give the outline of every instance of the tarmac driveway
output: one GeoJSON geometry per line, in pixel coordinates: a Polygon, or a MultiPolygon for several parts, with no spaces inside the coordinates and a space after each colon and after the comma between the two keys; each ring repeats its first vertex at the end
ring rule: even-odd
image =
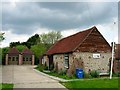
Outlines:
{"type": "Polygon", "coordinates": [[[2,82],[5,83],[14,83],[14,88],[65,88],[64,86],[60,84],[57,80],[54,80],[48,77],[44,76],[41,74],[34,71],[33,68],[36,66],[24,65],[20,66],[16,65],[6,65],[8,66],[3,66],[2,69],[2,82]]]}

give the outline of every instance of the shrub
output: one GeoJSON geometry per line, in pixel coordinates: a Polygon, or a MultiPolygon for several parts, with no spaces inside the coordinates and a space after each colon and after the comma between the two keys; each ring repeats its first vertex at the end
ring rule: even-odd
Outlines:
{"type": "Polygon", "coordinates": [[[120,77],[120,72],[116,73],[113,73],[113,77],[120,77]]]}
{"type": "Polygon", "coordinates": [[[43,71],[44,70],[44,66],[43,65],[39,65],[39,63],[36,68],[37,69],[40,71],[43,71]]]}
{"type": "Polygon", "coordinates": [[[66,74],[66,70],[62,70],[62,69],[57,73],[60,75],[65,75],[66,74]]]}
{"type": "Polygon", "coordinates": [[[44,71],[45,70],[48,70],[48,66],[43,66],[44,71]]]}
{"type": "Polygon", "coordinates": [[[99,72],[98,72],[95,70],[94,70],[90,72],[90,75],[94,78],[100,77],[99,76],[99,72]]]}
{"type": "Polygon", "coordinates": [[[86,78],[92,78],[92,77],[89,73],[83,72],[83,77],[86,78]]]}
{"type": "Polygon", "coordinates": [[[50,66],[50,70],[53,70],[54,68],[54,64],[51,64],[50,66]]]}

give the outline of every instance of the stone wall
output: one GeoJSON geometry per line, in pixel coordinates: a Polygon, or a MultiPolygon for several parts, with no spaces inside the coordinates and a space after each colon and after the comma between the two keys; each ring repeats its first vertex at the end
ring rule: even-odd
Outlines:
{"type": "Polygon", "coordinates": [[[64,61],[64,54],[56,54],[58,55],[53,55],[53,61],[55,70],[61,71],[59,70],[65,70],[64,61]]]}
{"type": "Polygon", "coordinates": [[[49,61],[48,56],[43,56],[44,63],[42,64],[45,65],[46,64],[49,68],[49,61]]]}
{"type": "Polygon", "coordinates": [[[64,63],[64,54],[59,54],[53,55],[54,68],[59,71],[62,70],[67,70],[67,74],[70,75],[74,74],[76,69],[77,68],[81,68],[87,73],[90,71],[95,70],[99,71],[101,73],[108,73],[110,68],[109,65],[110,65],[109,61],[111,57],[111,53],[100,53],[100,58],[93,58],[93,53],[85,52],[80,52],[82,53],[78,52],[73,52],[75,53],[70,53],[69,56],[69,68],[65,68],[64,63]]]}
{"type": "Polygon", "coordinates": [[[110,66],[108,65],[110,65],[109,61],[111,57],[111,53],[98,53],[100,54],[100,58],[93,58],[93,53],[87,53],[89,52],[83,53],[84,52],[79,53],[81,52],[77,53],[79,52],[74,52],[73,54],[75,59],[76,58],[79,60],[83,60],[84,62],[84,71],[87,72],[94,70],[97,70],[102,73],[108,73],[110,68],[110,66]]]}

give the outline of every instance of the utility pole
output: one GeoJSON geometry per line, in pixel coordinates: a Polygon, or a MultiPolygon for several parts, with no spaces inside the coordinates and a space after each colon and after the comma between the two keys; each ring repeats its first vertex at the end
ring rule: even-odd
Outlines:
{"type": "MultiPolygon", "coordinates": [[[[112,49],[112,57],[110,70],[110,79],[112,79],[112,78],[113,70],[112,72],[113,68],[113,64],[114,58],[114,54],[115,44],[114,39],[113,37],[112,49]]],[[[115,25],[116,23],[115,21],[114,24],[112,25],[115,25]]],[[[114,26],[113,26],[113,30],[114,30],[114,26]]],[[[113,36],[114,38],[114,34],[113,32],[113,36]]]]}
{"type": "Polygon", "coordinates": [[[112,73],[113,66],[114,56],[114,48],[115,44],[114,46],[115,43],[113,41],[112,48],[112,57],[111,64],[110,75],[110,79],[112,79],[112,75],[113,71],[112,73]]]}

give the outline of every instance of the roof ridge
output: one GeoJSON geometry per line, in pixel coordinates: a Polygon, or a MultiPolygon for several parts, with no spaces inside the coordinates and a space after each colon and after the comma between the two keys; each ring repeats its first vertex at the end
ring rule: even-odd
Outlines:
{"type": "Polygon", "coordinates": [[[20,53],[18,49],[16,47],[12,47],[12,49],[11,47],[7,53],[20,53]],[[12,52],[15,50],[17,52],[12,52]]]}
{"type": "MultiPolygon", "coordinates": [[[[92,29],[96,28],[96,26],[94,26],[91,28],[80,31],[76,33],[63,38],[59,40],[60,41],[67,38],[74,36],[80,33],[85,32],[92,29]]],[[[57,41],[57,42],[58,42],[59,41],[57,41]]]]}
{"type": "MultiPolygon", "coordinates": [[[[83,40],[80,41],[82,42],[84,39],[90,33],[90,31],[97,28],[95,26],[91,28],[87,29],[66,37],[67,37],[63,38],[61,40],[58,41],[49,48],[49,50],[46,52],[47,55],[49,52],[51,52],[52,49],[53,49],[54,47],[56,47],[56,44],[58,46],[59,43],[63,43],[64,41],[69,40],[69,42],[72,42],[73,41],[73,43],[75,43],[73,39],[75,37],[81,36],[83,38],[83,40]]],[[[75,49],[78,46],[72,45],[72,47],[71,47],[71,51],[73,51],[73,49],[75,49]]],[[[78,42],[78,45],[80,42],[78,42]]],[[[65,47],[65,46],[62,46],[62,47],[65,47]]],[[[60,50],[60,48],[57,49],[60,50]]],[[[68,50],[68,49],[65,49],[68,50]]],[[[68,43],[68,42],[67,42],[68,43]]],[[[69,44],[68,44],[69,45],[69,44]]],[[[70,51],[70,50],[69,50],[70,51]]],[[[56,51],[55,52],[56,52],[56,51]]]]}

